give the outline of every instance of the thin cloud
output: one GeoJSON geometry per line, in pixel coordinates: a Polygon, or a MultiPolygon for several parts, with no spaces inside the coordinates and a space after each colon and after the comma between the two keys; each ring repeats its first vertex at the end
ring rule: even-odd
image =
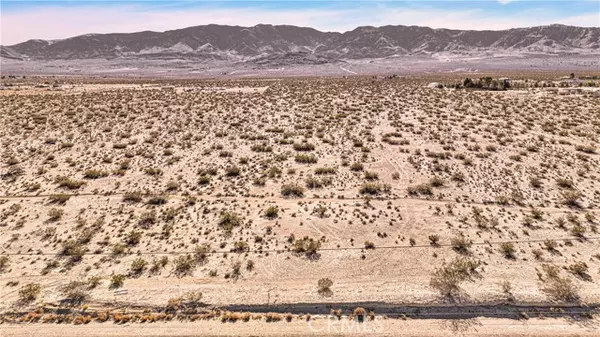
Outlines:
{"type": "Polygon", "coordinates": [[[1,26],[1,44],[9,45],[35,38],[46,39],[60,39],[90,33],[124,33],[148,30],[163,31],[213,23],[229,25],[252,26],[260,23],[293,25],[311,27],[324,31],[349,31],[359,26],[410,25],[428,26],[434,28],[469,29],[489,29],[494,30],[559,23],[583,26],[600,26],[597,12],[572,16],[562,17],[557,14],[540,10],[532,10],[509,16],[485,11],[481,9],[455,10],[445,10],[432,7],[426,8],[412,8],[390,7],[380,3],[376,6],[355,6],[351,8],[332,7],[328,8],[276,9],[261,6],[233,8],[201,7],[186,9],[147,9],[141,6],[83,7],[42,7],[25,10],[3,12],[1,26]]]}

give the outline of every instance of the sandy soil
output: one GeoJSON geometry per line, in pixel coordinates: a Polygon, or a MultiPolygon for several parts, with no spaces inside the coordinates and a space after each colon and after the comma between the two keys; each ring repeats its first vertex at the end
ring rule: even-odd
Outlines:
{"type": "MultiPolygon", "coordinates": [[[[380,79],[356,77],[336,78],[249,80],[156,80],[27,78],[12,81],[15,86],[0,95],[0,139],[3,143],[0,188],[0,244],[2,248],[0,310],[26,312],[40,306],[56,308],[83,292],[83,303],[100,308],[139,306],[158,309],[191,293],[202,291],[201,302],[209,306],[376,302],[422,304],[512,302],[597,304],[600,300],[599,170],[598,145],[600,103],[591,93],[560,95],[538,88],[500,92],[427,89],[427,81],[412,78],[380,79]],[[448,293],[435,286],[436,276],[461,261],[472,266],[448,293]],[[334,283],[326,292],[317,285],[321,278],[334,283]],[[64,90],[34,87],[41,82],[53,83],[64,90]]],[[[549,326],[588,331],[560,321],[540,321],[542,332],[555,333],[549,326]]],[[[210,324],[212,333],[236,334],[237,325],[210,324]]],[[[298,321],[272,333],[303,335],[304,331],[294,330],[298,321]]],[[[517,334],[529,335],[528,325],[510,321],[517,334]]],[[[390,321],[394,330],[405,332],[401,321],[390,321]]],[[[464,75],[441,78],[444,82],[461,81],[464,75]]],[[[476,330],[495,334],[494,324],[476,330]]],[[[11,333],[20,331],[14,325],[3,325],[11,333]]],[[[425,332],[417,323],[413,328],[425,332]]]]}

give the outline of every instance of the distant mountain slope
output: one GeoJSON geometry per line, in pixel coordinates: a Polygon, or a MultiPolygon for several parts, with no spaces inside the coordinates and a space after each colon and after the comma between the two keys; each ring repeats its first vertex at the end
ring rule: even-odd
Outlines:
{"type": "Polygon", "coordinates": [[[494,31],[452,30],[413,26],[360,27],[344,33],[322,32],[315,29],[285,25],[257,25],[253,27],[227,26],[212,24],[162,32],[145,32],[114,34],[88,34],[60,40],[31,40],[10,46],[1,46],[0,56],[6,58],[39,60],[109,58],[202,58],[233,60],[244,60],[302,53],[314,54],[324,58],[338,59],[343,58],[359,59],[444,52],[517,52],[550,53],[568,52],[577,53],[600,52],[600,27],[588,28],[560,25],[555,25],[494,31]]]}

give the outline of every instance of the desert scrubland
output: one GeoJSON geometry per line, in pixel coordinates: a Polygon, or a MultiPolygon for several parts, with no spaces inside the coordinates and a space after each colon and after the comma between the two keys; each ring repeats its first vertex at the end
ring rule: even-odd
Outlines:
{"type": "MultiPolygon", "coordinates": [[[[419,318],[419,312],[406,306],[458,308],[471,305],[475,313],[488,305],[498,305],[498,315],[521,327],[514,330],[516,335],[533,333],[518,322],[538,310],[538,316],[552,316],[552,306],[566,315],[595,321],[593,309],[600,303],[600,211],[600,167],[598,141],[600,130],[600,97],[592,90],[561,92],[543,87],[559,85],[559,74],[521,74],[523,86],[504,90],[429,88],[428,82],[463,83],[465,75],[453,74],[439,78],[379,77],[198,80],[103,79],[82,77],[6,79],[11,85],[0,92],[0,138],[2,145],[0,212],[1,278],[0,309],[7,334],[19,334],[15,324],[30,322],[35,329],[44,329],[41,323],[61,321],[98,327],[109,322],[132,324],[181,319],[213,327],[208,333],[244,334],[232,327],[218,328],[221,321],[255,325],[244,333],[261,331],[264,321],[283,328],[276,333],[295,335],[307,333],[284,326],[326,317],[326,313],[373,322],[388,317],[388,331],[410,331],[399,318],[419,318]],[[543,309],[522,309],[530,313],[506,310],[521,305],[538,305],[543,309]]],[[[561,322],[567,330],[544,328],[547,333],[597,334],[595,326],[561,322]]],[[[466,325],[465,333],[498,333],[494,328],[466,325]]],[[[475,317],[457,309],[458,318],[475,317]]],[[[461,326],[441,331],[455,333],[461,326]]]]}

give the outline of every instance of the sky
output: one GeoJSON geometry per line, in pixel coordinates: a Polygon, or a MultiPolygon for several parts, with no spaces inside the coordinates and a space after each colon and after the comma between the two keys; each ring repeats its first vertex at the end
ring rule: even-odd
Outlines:
{"type": "Polygon", "coordinates": [[[465,1],[443,0],[416,0],[412,1],[376,0],[362,1],[358,0],[316,1],[290,0],[286,1],[268,0],[238,1],[214,0],[196,1],[192,0],[168,1],[159,0],[115,1],[110,0],[96,1],[46,1],[0,0],[0,45],[11,45],[31,39],[61,39],[89,33],[124,33],[148,30],[162,31],[208,24],[221,24],[247,26],[259,24],[285,24],[311,27],[324,31],[348,31],[360,26],[411,25],[458,29],[495,30],[542,25],[557,23],[589,27],[600,27],[600,0],[557,0],[553,1],[535,0],[475,0],[465,1]]]}

